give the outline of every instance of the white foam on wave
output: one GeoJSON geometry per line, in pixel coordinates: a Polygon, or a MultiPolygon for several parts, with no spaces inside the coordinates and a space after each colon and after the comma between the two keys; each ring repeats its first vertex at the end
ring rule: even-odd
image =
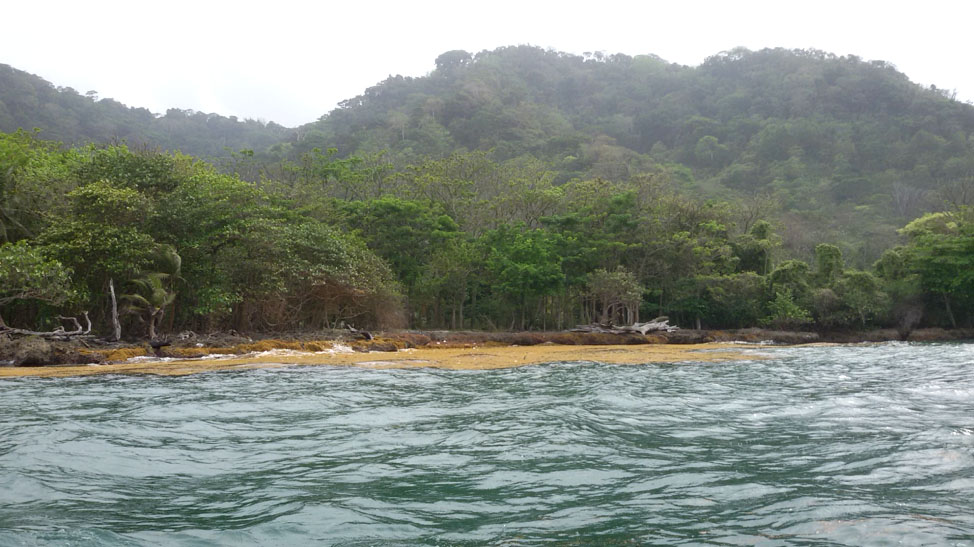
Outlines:
{"type": "Polygon", "coordinates": [[[306,355],[312,354],[317,355],[329,355],[353,353],[354,351],[351,347],[343,344],[336,343],[330,348],[320,351],[295,350],[291,349],[275,349],[248,354],[248,357],[264,357],[283,356],[306,355]]]}
{"type": "Polygon", "coordinates": [[[203,356],[199,357],[200,360],[209,360],[220,359],[231,358],[236,357],[236,355],[230,354],[208,354],[203,356]]]}
{"type": "Polygon", "coordinates": [[[168,362],[175,361],[181,359],[170,357],[159,357],[148,355],[142,356],[137,356],[129,358],[124,362],[131,363],[143,363],[150,362],[154,363],[159,362],[168,362]]]}

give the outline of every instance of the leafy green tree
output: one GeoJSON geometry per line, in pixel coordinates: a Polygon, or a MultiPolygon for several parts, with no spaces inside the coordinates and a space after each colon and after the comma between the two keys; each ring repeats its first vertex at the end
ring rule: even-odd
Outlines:
{"type": "Polygon", "coordinates": [[[477,275],[483,266],[481,254],[474,243],[459,237],[451,237],[435,248],[427,266],[417,284],[416,290],[419,300],[428,309],[432,310],[431,321],[434,325],[442,324],[454,329],[465,326],[465,311],[469,297],[473,294],[473,286],[477,279],[477,275]],[[449,321],[443,317],[448,310],[449,321]]]}
{"type": "Polygon", "coordinates": [[[128,188],[156,198],[175,189],[181,179],[192,169],[190,158],[184,156],[167,154],[160,151],[148,149],[133,151],[123,144],[89,149],[86,161],[80,162],[73,173],[82,186],[102,181],[106,181],[115,187],[128,188]]]}
{"type": "Polygon", "coordinates": [[[812,321],[812,316],[807,310],[795,302],[789,289],[776,292],[775,298],[768,305],[768,314],[762,321],[763,324],[771,326],[778,329],[792,329],[804,327],[812,321]]]}
{"type": "Polygon", "coordinates": [[[909,251],[913,271],[917,273],[922,290],[939,300],[951,325],[956,328],[958,323],[956,310],[970,318],[969,310],[974,309],[974,223],[961,218],[948,219],[934,215],[911,223],[903,230],[911,236],[909,251]]]}
{"type": "Polygon", "coordinates": [[[490,253],[487,259],[487,268],[492,278],[492,287],[505,297],[513,304],[511,327],[518,325],[522,330],[527,327],[528,307],[540,297],[552,294],[559,289],[565,279],[561,269],[561,260],[556,251],[556,238],[540,230],[522,230],[502,228],[488,234],[486,238],[490,246],[490,253]]]}
{"type": "Polygon", "coordinates": [[[882,291],[880,280],[868,272],[856,270],[846,270],[835,284],[835,291],[841,302],[851,310],[853,316],[857,318],[861,326],[865,328],[869,319],[883,313],[888,305],[888,296],[882,291]]]}
{"type": "Polygon", "coordinates": [[[103,297],[107,292],[110,279],[123,280],[135,278],[151,264],[156,241],[146,230],[145,226],[152,209],[151,201],[137,189],[103,180],[77,187],[67,195],[71,209],[70,217],[47,227],[38,238],[52,256],[74,272],[74,282],[82,298],[95,304],[93,311],[100,309],[106,302],[103,297]]]}
{"type": "Polygon", "coordinates": [[[130,282],[137,287],[138,292],[134,293],[121,295],[121,299],[129,303],[122,311],[139,315],[141,320],[146,324],[148,340],[157,340],[157,328],[161,323],[166,308],[175,301],[176,293],[166,289],[166,281],[169,275],[161,272],[151,272],[130,282]]]}
{"type": "Polygon", "coordinates": [[[372,251],[388,262],[405,289],[411,308],[422,299],[419,286],[424,276],[430,269],[432,257],[440,255],[441,250],[453,239],[459,236],[459,230],[452,218],[445,214],[439,206],[424,201],[408,200],[389,196],[365,202],[358,201],[345,203],[342,207],[343,223],[362,237],[372,251]]]}
{"type": "Polygon", "coordinates": [[[37,139],[34,134],[20,131],[12,134],[0,134],[0,243],[34,238],[50,223],[58,221],[67,212],[66,195],[75,185],[69,174],[79,155],[74,151],[61,150],[58,144],[37,139]]]}
{"type": "Polygon", "coordinates": [[[920,285],[918,276],[911,268],[909,252],[905,247],[898,247],[886,251],[874,265],[874,269],[882,284],[882,290],[890,296],[892,318],[900,330],[901,336],[905,338],[920,321],[923,315],[923,295],[920,285]]]}
{"type": "Polygon", "coordinates": [[[733,274],[697,276],[696,281],[702,288],[701,295],[705,301],[702,317],[707,324],[713,327],[728,327],[741,328],[758,324],[763,316],[763,310],[766,299],[766,285],[765,278],[753,272],[742,272],[733,274]]]}
{"type": "Polygon", "coordinates": [[[770,272],[772,261],[772,255],[775,249],[779,247],[781,243],[780,238],[774,234],[770,224],[762,219],[753,224],[749,233],[737,237],[730,243],[738,260],[737,269],[743,272],[754,272],[760,275],[766,275],[770,272]]]}
{"type": "Polygon", "coordinates": [[[280,325],[300,326],[306,328],[338,327],[341,322],[353,322],[357,325],[372,325],[390,327],[403,327],[400,286],[388,264],[370,251],[362,241],[335,228],[310,219],[292,218],[285,224],[278,224],[273,227],[273,249],[268,257],[276,267],[275,290],[262,293],[257,301],[263,320],[280,325]]]}
{"type": "Polygon", "coordinates": [[[720,143],[717,138],[711,135],[707,135],[699,139],[695,147],[694,153],[695,159],[697,164],[707,167],[719,167],[726,163],[730,152],[726,146],[720,143]]]}
{"type": "Polygon", "coordinates": [[[815,253],[817,269],[815,273],[815,281],[818,286],[831,286],[843,275],[844,265],[841,251],[837,246],[823,243],[815,246],[815,253]]]}
{"type": "Polygon", "coordinates": [[[588,294],[591,299],[593,311],[598,311],[599,322],[603,324],[611,323],[616,324],[631,324],[639,320],[638,312],[641,299],[645,290],[638,282],[634,274],[621,267],[612,272],[602,269],[598,269],[588,275],[588,294]]]}
{"type": "MultiPolygon", "coordinates": [[[[55,306],[63,304],[72,297],[71,282],[71,271],[63,266],[60,262],[45,257],[42,252],[23,241],[19,242],[0,244],[0,311],[6,306],[19,301],[39,301],[55,306]]],[[[5,326],[2,315],[0,315],[0,327],[5,326]]]]}
{"type": "Polygon", "coordinates": [[[809,298],[810,288],[810,269],[807,263],[793,259],[781,263],[768,275],[769,290],[774,294],[787,291],[792,299],[805,303],[809,298]]]}

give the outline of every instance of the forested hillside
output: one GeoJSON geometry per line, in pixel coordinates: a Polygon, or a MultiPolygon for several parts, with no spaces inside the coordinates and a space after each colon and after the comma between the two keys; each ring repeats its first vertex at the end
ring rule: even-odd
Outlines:
{"type": "Polygon", "coordinates": [[[519,45],[475,54],[454,50],[436,58],[436,69],[424,78],[390,77],[312,123],[292,131],[275,124],[172,109],[161,117],[108,99],[97,100],[5,66],[0,67],[0,130],[41,128],[41,138],[69,143],[122,141],[133,147],[142,144],[220,161],[216,164],[253,180],[280,172],[282,161],[298,162],[305,152],[334,149],[338,158],[356,158],[400,169],[457,152],[486,151],[497,162],[539,161],[556,183],[597,178],[619,182],[660,168],[669,169],[679,190],[718,200],[746,201],[771,206],[787,250],[808,260],[818,242],[828,240],[840,246],[851,262],[865,267],[896,241],[895,229],[916,216],[952,205],[970,205],[974,173],[974,106],[958,102],[943,90],[920,88],[889,64],[813,51],[740,49],[715,55],[696,68],[674,65],[652,55],[574,55],[519,45]]]}
{"type": "Polygon", "coordinates": [[[627,323],[666,313],[680,325],[725,328],[766,325],[782,328],[864,328],[869,326],[968,325],[974,318],[974,212],[964,206],[921,217],[901,229],[905,245],[887,250],[869,270],[848,267],[840,249],[826,241],[815,246],[813,263],[789,258],[773,225],[747,204],[711,202],[677,192],[671,172],[661,169],[616,182],[593,178],[556,185],[541,162],[499,163],[478,152],[428,160],[401,170],[311,151],[298,163],[285,162],[277,177],[252,183],[188,157],[118,146],[65,148],[22,133],[0,135],[0,323],[56,325],[58,315],[88,313],[105,333],[116,290],[127,333],[234,327],[239,330],[317,329],[352,322],[361,325],[503,329],[559,329],[593,321],[627,323]]]}
{"type": "MultiPolygon", "coordinates": [[[[261,145],[215,143],[210,133],[190,133],[214,150],[241,147],[216,163],[151,147],[101,144],[67,146],[24,131],[0,135],[0,323],[54,326],[58,315],[88,311],[103,333],[111,314],[110,295],[117,289],[126,331],[231,328],[247,330],[315,329],[342,323],[425,328],[548,329],[595,321],[618,323],[668,314],[680,326],[855,329],[879,326],[962,326],[974,322],[974,109],[936,90],[920,88],[887,64],[812,52],[773,50],[723,53],[692,69],[650,57],[574,56],[523,46],[473,54],[450,52],[438,57],[436,70],[424,78],[391,78],[292,134],[277,126],[170,112],[161,117],[41,85],[22,109],[4,90],[3,115],[17,122],[44,114],[69,143],[94,127],[136,141],[168,123],[188,129],[195,118],[208,128],[254,128],[254,136],[281,129],[281,141],[261,145]],[[124,116],[143,116],[144,126],[125,126],[124,116]]],[[[175,129],[160,147],[191,150],[175,129]]]]}
{"type": "Polygon", "coordinates": [[[494,158],[501,161],[526,155],[542,160],[558,181],[595,178],[622,181],[661,165],[681,165],[689,169],[680,176],[680,189],[719,199],[770,197],[779,204],[786,247],[807,257],[818,240],[834,240],[859,264],[866,265],[894,241],[895,226],[962,196],[957,186],[969,186],[974,172],[974,106],[957,102],[941,90],[920,88],[890,65],[815,51],[769,50],[737,50],[717,55],[695,68],[674,65],[654,56],[599,55],[579,56],[522,46],[477,53],[451,51],[438,57],[436,70],[424,78],[392,77],[347,102],[320,120],[301,128],[297,149],[336,147],[340,154],[365,156],[385,150],[391,162],[402,166],[428,156],[441,157],[455,150],[492,150],[494,158]]]}
{"type": "Polygon", "coordinates": [[[215,158],[227,155],[227,150],[264,149],[287,137],[290,130],[272,122],[268,123],[172,108],[159,117],[144,108],[128,107],[110,98],[100,99],[92,91],[83,95],[71,88],[57,87],[38,77],[0,63],[0,131],[11,132],[21,129],[28,130],[39,129],[42,138],[72,144],[124,141],[131,146],[147,145],[168,150],[178,150],[194,156],[215,158]]]}

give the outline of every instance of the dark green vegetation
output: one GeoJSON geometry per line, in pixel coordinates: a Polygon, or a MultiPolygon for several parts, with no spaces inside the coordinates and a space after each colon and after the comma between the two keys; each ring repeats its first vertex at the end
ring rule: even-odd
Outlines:
{"type": "Polygon", "coordinates": [[[815,51],[737,50],[713,56],[697,68],[678,66],[653,56],[578,56],[528,47],[510,47],[473,55],[457,50],[438,57],[435,71],[423,78],[390,77],[316,122],[300,129],[297,150],[336,147],[341,153],[365,157],[387,150],[385,159],[398,166],[418,163],[428,156],[441,157],[458,150],[492,150],[497,161],[528,157],[542,161],[559,184],[575,178],[624,181],[659,166],[670,166],[676,189],[722,201],[771,197],[778,206],[776,225],[787,249],[809,260],[817,243],[828,240],[840,246],[848,259],[864,268],[896,241],[895,230],[922,213],[942,209],[944,198],[958,199],[957,184],[969,184],[974,173],[974,155],[969,137],[974,131],[974,109],[940,90],[920,88],[890,65],[815,51]]]}
{"type": "Polygon", "coordinates": [[[21,131],[0,136],[0,313],[12,325],[52,326],[57,315],[88,310],[99,329],[108,329],[110,285],[116,287],[123,320],[148,330],[317,328],[339,324],[498,329],[562,328],[589,321],[629,322],[665,313],[682,326],[846,329],[876,326],[970,326],[974,320],[974,109],[932,89],[918,88],[889,65],[816,52],[736,51],[714,57],[695,69],[672,65],[654,57],[579,57],[520,46],[477,55],[451,51],[437,59],[437,69],[425,78],[390,78],[314,123],[290,132],[271,124],[227,122],[243,141],[192,130],[193,115],[153,115],[42,86],[20,107],[4,83],[0,127],[44,125],[44,133],[68,141],[105,138],[88,127],[118,125],[115,135],[211,157],[226,145],[243,149],[210,162],[145,146],[83,145],[66,148],[21,131]],[[158,135],[161,122],[176,124],[164,140],[158,135]],[[144,125],[121,121],[141,113],[144,125]]]}

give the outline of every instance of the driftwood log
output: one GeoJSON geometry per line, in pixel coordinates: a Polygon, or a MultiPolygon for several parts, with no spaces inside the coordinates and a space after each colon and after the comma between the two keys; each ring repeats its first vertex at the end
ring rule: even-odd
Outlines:
{"type": "Polygon", "coordinates": [[[52,331],[36,331],[6,327],[0,327],[0,334],[20,335],[29,336],[37,336],[45,338],[60,339],[68,339],[74,337],[85,337],[89,336],[92,326],[90,319],[87,311],[82,313],[87,327],[82,327],[77,317],[71,317],[57,316],[63,321],[69,321],[73,323],[74,330],[68,331],[63,326],[57,328],[52,331]]]}
{"type": "Polygon", "coordinates": [[[359,338],[366,340],[373,340],[374,338],[372,334],[369,331],[357,329],[350,325],[346,324],[346,328],[350,331],[351,334],[359,338]]]}
{"type": "Polygon", "coordinates": [[[670,332],[680,329],[676,326],[670,325],[667,317],[659,317],[651,321],[643,323],[636,323],[626,326],[616,326],[611,323],[605,324],[599,323],[588,325],[579,325],[570,332],[606,333],[607,334],[627,334],[638,333],[644,335],[651,332],[670,332]]]}
{"type": "Polygon", "coordinates": [[[171,341],[167,339],[153,339],[155,340],[150,340],[149,345],[153,349],[156,356],[163,357],[162,348],[172,345],[171,341]]]}

